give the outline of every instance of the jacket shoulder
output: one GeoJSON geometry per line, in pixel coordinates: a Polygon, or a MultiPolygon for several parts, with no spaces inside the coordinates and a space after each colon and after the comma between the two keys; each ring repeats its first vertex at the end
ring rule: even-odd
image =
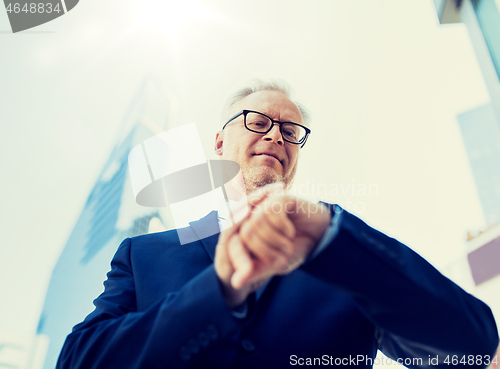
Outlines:
{"type": "Polygon", "coordinates": [[[130,238],[131,244],[134,245],[142,245],[150,243],[165,242],[179,242],[179,238],[177,233],[177,229],[167,230],[167,231],[151,233],[135,236],[130,238]]]}

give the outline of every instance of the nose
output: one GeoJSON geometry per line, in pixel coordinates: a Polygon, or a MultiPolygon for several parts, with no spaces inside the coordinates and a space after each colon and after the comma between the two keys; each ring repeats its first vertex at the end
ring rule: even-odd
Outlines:
{"type": "Polygon", "coordinates": [[[263,138],[264,140],[268,141],[275,142],[280,145],[284,145],[284,141],[280,130],[280,125],[277,123],[273,123],[273,126],[270,131],[265,134],[263,138]]]}

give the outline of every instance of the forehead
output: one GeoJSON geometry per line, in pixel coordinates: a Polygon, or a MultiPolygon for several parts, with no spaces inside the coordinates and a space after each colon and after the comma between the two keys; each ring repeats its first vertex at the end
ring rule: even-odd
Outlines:
{"type": "Polygon", "coordinates": [[[297,123],[301,123],[303,122],[301,113],[297,106],[282,93],[278,91],[269,91],[258,91],[247,96],[233,105],[230,110],[230,116],[242,110],[254,110],[265,114],[276,120],[283,121],[292,121],[297,123]]]}

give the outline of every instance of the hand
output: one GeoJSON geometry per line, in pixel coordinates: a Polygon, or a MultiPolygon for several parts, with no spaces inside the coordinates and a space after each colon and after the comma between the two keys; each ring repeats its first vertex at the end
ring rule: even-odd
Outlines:
{"type": "Polygon", "coordinates": [[[258,203],[253,205],[250,214],[239,227],[239,232],[231,235],[229,239],[228,255],[234,270],[231,280],[231,287],[235,289],[243,289],[263,280],[267,280],[273,276],[287,274],[300,267],[314,249],[330,223],[330,214],[328,208],[323,204],[309,202],[287,194],[282,191],[275,191],[264,197],[258,203]]]}
{"type": "MultiPolygon", "coordinates": [[[[233,215],[234,219],[239,219],[235,225],[221,232],[216,249],[214,262],[215,270],[223,288],[224,299],[229,308],[233,308],[239,305],[245,301],[249,294],[255,291],[270,279],[263,277],[258,280],[256,278],[252,283],[248,283],[244,286],[233,287],[231,283],[235,270],[232,260],[234,257],[234,252],[238,247],[237,243],[239,239],[238,233],[241,226],[250,215],[249,211],[268,196],[270,192],[283,187],[281,184],[267,186],[258,190],[249,195],[233,215]]],[[[244,260],[240,260],[239,263],[244,263],[244,260]]]]}

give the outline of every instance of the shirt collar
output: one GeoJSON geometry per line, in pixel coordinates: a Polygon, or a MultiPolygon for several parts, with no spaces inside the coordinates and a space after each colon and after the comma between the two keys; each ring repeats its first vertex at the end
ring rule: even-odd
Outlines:
{"type": "Polygon", "coordinates": [[[237,207],[238,202],[233,200],[228,199],[227,201],[224,199],[220,199],[218,205],[218,216],[219,226],[221,231],[233,225],[233,221],[231,215],[237,207]]]}

